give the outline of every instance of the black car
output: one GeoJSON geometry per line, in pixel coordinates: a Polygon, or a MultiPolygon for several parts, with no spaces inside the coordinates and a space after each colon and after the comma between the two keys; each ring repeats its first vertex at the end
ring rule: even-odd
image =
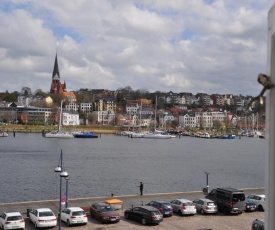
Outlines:
{"type": "Polygon", "coordinates": [[[256,204],[251,200],[250,199],[246,197],[246,210],[244,211],[249,212],[251,212],[256,210],[257,208],[256,204]]]}
{"type": "Polygon", "coordinates": [[[163,216],[159,210],[151,206],[145,205],[146,206],[141,206],[132,208],[127,210],[125,210],[124,215],[126,219],[132,219],[140,222],[144,225],[149,224],[158,224],[163,221],[163,216]]]}
{"type": "Polygon", "coordinates": [[[170,203],[165,201],[152,201],[147,204],[148,205],[154,207],[160,211],[164,217],[167,216],[172,216],[173,214],[173,209],[170,203]]]}

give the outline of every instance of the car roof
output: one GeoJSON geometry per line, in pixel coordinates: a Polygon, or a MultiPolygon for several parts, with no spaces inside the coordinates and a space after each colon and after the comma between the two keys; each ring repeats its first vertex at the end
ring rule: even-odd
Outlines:
{"type": "Polygon", "coordinates": [[[82,208],[78,207],[68,207],[67,209],[71,210],[72,211],[84,211],[82,208]]]}
{"type": "Polygon", "coordinates": [[[253,195],[254,196],[258,196],[264,198],[265,198],[265,195],[253,194],[249,195],[249,196],[253,195]]]}
{"type": "Polygon", "coordinates": [[[48,208],[39,208],[35,210],[39,211],[38,212],[51,211],[52,213],[52,210],[48,208]]]}
{"type": "Polygon", "coordinates": [[[194,202],[192,201],[187,199],[181,198],[175,200],[178,200],[182,202],[194,202]]]}
{"type": "Polygon", "coordinates": [[[159,211],[159,210],[153,207],[148,205],[143,205],[145,206],[138,206],[136,207],[147,209],[145,210],[152,211],[159,211]]]}
{"type": "MultiPolygon", "coordinates": [[[[206,198],[199,198],[198,200],[201,200],[205,202],[215,202],[211,200],[206,198]]],[[[197,200],[197,199],[196,199],[197,200]]]]}
{"type": "Polygon", "coordinates": [[[20,212],[6,212],[4,213],[8,216],[21,216],[20,212]]]}
{"type": "Polygon", "coordinates": [[[262,223],[263,225],[264,223],[264,219],[255,219],[253,222],[253,223],[258,222],[262,223]]]}
{"type": "Polygon", "coordinates": [[[110,205],[104,202],[96,202],[91,205],[95,204],[101,206],[105,206],[103,207],[107,206],[111,206],[110,205]]]}
{"type": "Polygon", "coordinates": [[[152,202],[163,203],[168,203],[169,204],[171,202],[165,201],[154,201],[152,202]]]}
{"type": "Polygon", "coordinates": [[[229,187],[225,187],[221,188],[217,188],[217,190],[220,190],[234,193],[235,192],[239,193],[239,192],[243,193],[243,191],[235,188],[229,187]]]}

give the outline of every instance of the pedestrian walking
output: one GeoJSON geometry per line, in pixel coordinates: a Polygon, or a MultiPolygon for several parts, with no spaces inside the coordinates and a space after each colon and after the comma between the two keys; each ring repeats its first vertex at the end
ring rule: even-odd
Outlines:
{"type": "Polygon", "coordinates": [[[142,197],[143,193],[143,184],[144,183],[140,182],[140,187],[139,185],[140,189],[140,194],[142,197]]]}

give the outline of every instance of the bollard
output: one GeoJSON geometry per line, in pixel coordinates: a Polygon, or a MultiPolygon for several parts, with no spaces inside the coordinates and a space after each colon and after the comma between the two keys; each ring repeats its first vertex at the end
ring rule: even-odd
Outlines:
{"type": "Polygon", "coordinates": [[[133,209],[134,205],[132,202],[132,207],[133,209]]]}
{"type": "Polygon", "coordinates": [[[142,207],[143,205],[143,199],[142,201],[142,207]]]}

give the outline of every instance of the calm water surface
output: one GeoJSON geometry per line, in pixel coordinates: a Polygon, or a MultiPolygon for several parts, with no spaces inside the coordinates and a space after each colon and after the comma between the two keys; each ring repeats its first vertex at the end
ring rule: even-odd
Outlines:
{"type": "Polygon", "coordinates": [[[103,135],[97,139],[59,139],[43,138],[41,134],[33,134],[17,133],[15,138],[11,135],[6,138],[0,138],[0,173],[1,177],[0,194],[0,202],[31,201],[36,200],[59,199],[59,174],[53,171],[58,164],[61,150],[63,150],[63,157],[66,171],[70,174],[69,187],[69,197],[74,198],[100,196],[108,196],[112,193],[119,195],[137,194],[139,190],[139,181],[144,181],[144,193],[175,192],[201,190],[206,184],[206,177],[204,171],[210,171],[209,179],[210,189],[219,186],[229,186],[240,188],[264,187],[264,171],[267,140],[254,138],[245,138],[233,140],[204,139],[185,137],[162,140],[132,138],[110,135],[103,135]]]}

